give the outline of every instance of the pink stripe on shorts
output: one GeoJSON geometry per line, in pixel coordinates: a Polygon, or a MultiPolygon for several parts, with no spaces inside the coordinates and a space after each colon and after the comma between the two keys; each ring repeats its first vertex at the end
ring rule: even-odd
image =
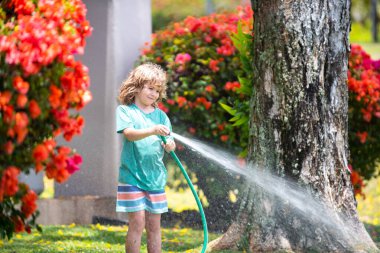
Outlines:
{"type": "Polygon", "coordinates": [[[118,212],[134,212],[143,210],[147,210],[151,213],[158,213],[156,214],[167,212],[168,210],[166,195],[165,190],[153,191],[145,191],[135,186],[124,184],[118,183],[117,197],[116,210],[118,212]]]}

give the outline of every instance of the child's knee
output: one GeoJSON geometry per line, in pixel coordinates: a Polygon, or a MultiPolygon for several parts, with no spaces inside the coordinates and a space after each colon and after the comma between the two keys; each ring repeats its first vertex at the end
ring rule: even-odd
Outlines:
{"type": "Polygon", "coordinates": [[[141,233],[142,233],[145,227],[145,218],[142,216],[136,216],[129,220],[129,227],[135,231],[141,233]]]}
{"type": "Polygon", "coordinates": [[[156,233],[160,231],[161,227],[159,222],[151,222],[147,221],[145,225],[146,230],[150,232],[156,233]]]}

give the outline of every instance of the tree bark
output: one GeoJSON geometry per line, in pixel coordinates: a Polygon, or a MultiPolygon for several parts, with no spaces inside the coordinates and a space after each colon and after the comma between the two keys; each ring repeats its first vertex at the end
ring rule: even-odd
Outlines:
{"type": "Polygon", "coordinates": [[[378,43],[378,33],[377,28],[378,30],[378,23],[377,6],[377,0],[371,0],[371,18],[372,28],[371,26],[372,41],[376,43],[377,41],[378,43]]]}
{"type": "Polygon", "coordinates": [[[358,252],[362,250],[378,250],[358,218],[347,162],[348,158],[347,120],[348,96],[347,80],[350,20],[350,0],[326,0],[322,1],[308,0],[267,0],[263,1],[251,0],[254,13],[254,72],[252,104],[250,127],[249,162],[282,178],[290,178],[302,188],[323,203],[336,217],[344,217],[355,235],[345,235],[330,231],[332,226],[317,222],[307,215],[301,215],[289,201],[282,199],[247,181],[246,190],[242,195],[242,204],[237,219],[223,236],[210,244],[210,250],[229,249],[237,249],[255,252],[273,252],[283,250],[293,252],[358,252]]]}

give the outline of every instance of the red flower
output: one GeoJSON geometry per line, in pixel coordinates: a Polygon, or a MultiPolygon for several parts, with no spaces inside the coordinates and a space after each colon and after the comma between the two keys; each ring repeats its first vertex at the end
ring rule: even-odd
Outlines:
{"type": "Polygon", "coordinates": [[[18,216],[13,216],[12,219],[13,222],[15,227],[15,232],[17,233],[24,232],[25,230],[25,225],[21,218],[18,216]]]}
{"type": "Polygon", "coordinates": [[[219,71],[219,69],[218,65],[219,61],[217,60],[210,60],[209,67],[213,72],[215,72],[219,71]]]}
{"type": "Polygon", "coordinates": [[[28,100],[27,96],[23,94],[19,94],[17,97],[17,99],[16,103],[18,108],[24,108],[26,104],[28,101],[28,100]]]}
{"type": "Polygon", "coordinates": [[[57,86],[53,85],[52,84],[49,88],[50,90],[49,101],[52,108],[54,109],[58,108],[61,104],[61,100],[62,92],[57,86]]]}
{"type": "Polygon", "coordinates": [[[34,148],[32,156],[36,163],[42,162],[46,160],[49,156],[49,151],[44,144],[39,144],[34,148]]]}
{"type": "Polygon", "coordinates": [[[178,106],[181,108],[182,107],[186,104],[187,100],[185,97],[181,96],[180,95],[177,99],[178,106]]]}
{"type": "Polygon", "coordinates": [[[31,100],[29,104],[29,111],[32,119],[38,118],[41,113],[41,110],[38,104],[35,100],[31,100]]]}
{"type": "Polygon", "coordinates": [[[220,123],[222,124],[218,124],[217,126],[219,130],[219,131],[223,131],[225,129],[225,125],[227,124],[224,123],[220,123]]]}
{"type": "Polygon", "coordinates": [[[22,94],[26,94],[28,92],[29,88],[29,83],[24,81],[20,76],[18,76],[13,79],[13,86],[15,89],[17,91],[22,94]]]}
{"type": "Polygon", "coordinates": [[[189,127],[188,130],[188,132],[194,135],[196,133],[196,129],[193,127],[189,127]]]}
{"type": "Polygon", "coordinates": [[[208,110],[209,110],[212,104],[204,97],[198,97],[196,100],[196,104],[203,104],[203,105],[207,111],[208,110]]]}
{"type": "Polygon", "coordinates": [[[43,145],[47,148],[48,152],[53,152],[53,150],[56,146],[56,141],[52,139],[47,139],[49,140],[45,140],[43,143],[43,145]]]}
{"type": "Polygon", "coordinates": [[[27,218],[35,212],[37,208],[36,202],[37,198],[37,194],[32,190],[28,190],[28,192],[23,196],[22,201],[21,211],[23,212],[26,218],[27,218]]]}
{"type": "Polygon", "coordinates": [[[17,178],[20,172],[20,171],[17,167],[13,166],[9,166],[3,171],[0,183],[0,202],[2,202],[4,196],[11,196],[15,195],[18,190],[18,178],[17,178]]]}
{"type": "Polygon", "coordinates": [[[162,103],[158,103],[158,105],[159,109],[160,109],[166,113],[170,112],[169,111],[169,109],[162,103]]]}
{"type": "Polygon", "coordinates": [[[364,144],[366,142],[368,135],[368,133],[366,132],[357,132],[356,135],[359,139],[362,144],[364,144]]]}
{"type": "Polygon", "coordinates": [[[226,142],[228,141],[229,137],[228,135],[221,135],[220,137],[221,141],[226,142]]]}
{"type": "Polygon", "coordinates": [[[34,168],[36,173],[37,173],[43,170],[44,168],[45,167],[41,164],[43,163],[37,162],[36,161],[34,168]]]}
{"type": "Polygon", "coordinates": [[[357,171],[353,170],[352,169],[350,177],[352,184],[354,187],[354,191],[355,195],[363,195],[361,196],[365,197],[364,192],[363,194],[362,190],[364,187],[364,183],[362,178],[357,171]]]}
{"type": "Polygon", "coordinates": [[[52,179],[54,179],[56,177],[57,171],[53,164],[49,163],[46,167],[45,171],[47,178],[52,179]]]}
{"type": "Polygon", "coordinates": [[[9,105],[11,106],[4,106],[3,109],[3,122],[7,124],[10,124],[13,120],[14,122],[15,115],[13,106],[9,105]]]}
{"type": "Polygon", "coordinates": [[[166,100],[167,104],[172,105],[176,104],[174,103],[176,102],[172,99],[168,99],[166,100]]]}
{"type": "Polygon", "coordinates": [[[15,124],[13,128],[14,131],[17,136],[17,138],[16,140],[18,144],[22,143],[28,133],[28,129],[27,126],[29,123],[29,119],[26,113],[24,112],[17,112],[15,115],[15,124]]]}
{"type": "Polygon", "coordinates": [[[70,177],[70,173],[64,168],[59,168],[56,172],[55,180],[59,183],[63,183],[65,181],[70,177]]]}
{"type": "Polygon", "coordinates": [[[35,9],[35,5],[34,4],[31,0],[13,0],[9,2],[11,3],[9,4],[14,5],[16,13],[24,15],[28,15],[32,14],[35,9]]]}
{"type": "Polygon", "coordinates": [[[11,100],[12,94],[10,91],[4,91],[0,92],[0,110],[9,104],[10,100],[11,100]]]}
{"type": "Polygon", "coordinates": [[[13,153],[14,149],[14,145],[11,141],[7,141],[4,145],[4,150],[6,154],[11,155],[13,153]]]}
{"type": "Polygon", "coordinates": [[[210,93],[214,91],[214,86],[212,85],[207,85],[205,88],[206,92],[209,92],[210,93]]]}
{"type": "Polygon", "coordinates": [[[228,90],[236,91],[236,89],[240,88],[240,83],[236,81],[232,82],[227,82],[224,87],[226,89],[224,90],[230,91],[228,90]]]}

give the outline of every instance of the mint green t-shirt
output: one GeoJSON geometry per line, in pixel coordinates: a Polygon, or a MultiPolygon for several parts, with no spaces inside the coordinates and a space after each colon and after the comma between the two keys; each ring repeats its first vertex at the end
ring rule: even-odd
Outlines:
{"type": "MultiPolygon", "coordinates": [[[[163,162],[164,150],[162,146],[162,141],[160,137],[156,135],[153,135],[137,141],[129,141],[124,137],[121,155],[119,173],[119,182],[136,186],[144,190],[148,190],[152,191],[157,190],[163,190],[166,184],[167,176],[167,171],[163,162]]],[[[146,113],[144,112],[134,104],[129,105],[119,105],[116,110],[116,123],[117,133],[123,133],[124,128],[144,129],[159,124],[165,125],[172,131],[170,120],[164,112],[157,108],[152,113],[146,113]]]]}

